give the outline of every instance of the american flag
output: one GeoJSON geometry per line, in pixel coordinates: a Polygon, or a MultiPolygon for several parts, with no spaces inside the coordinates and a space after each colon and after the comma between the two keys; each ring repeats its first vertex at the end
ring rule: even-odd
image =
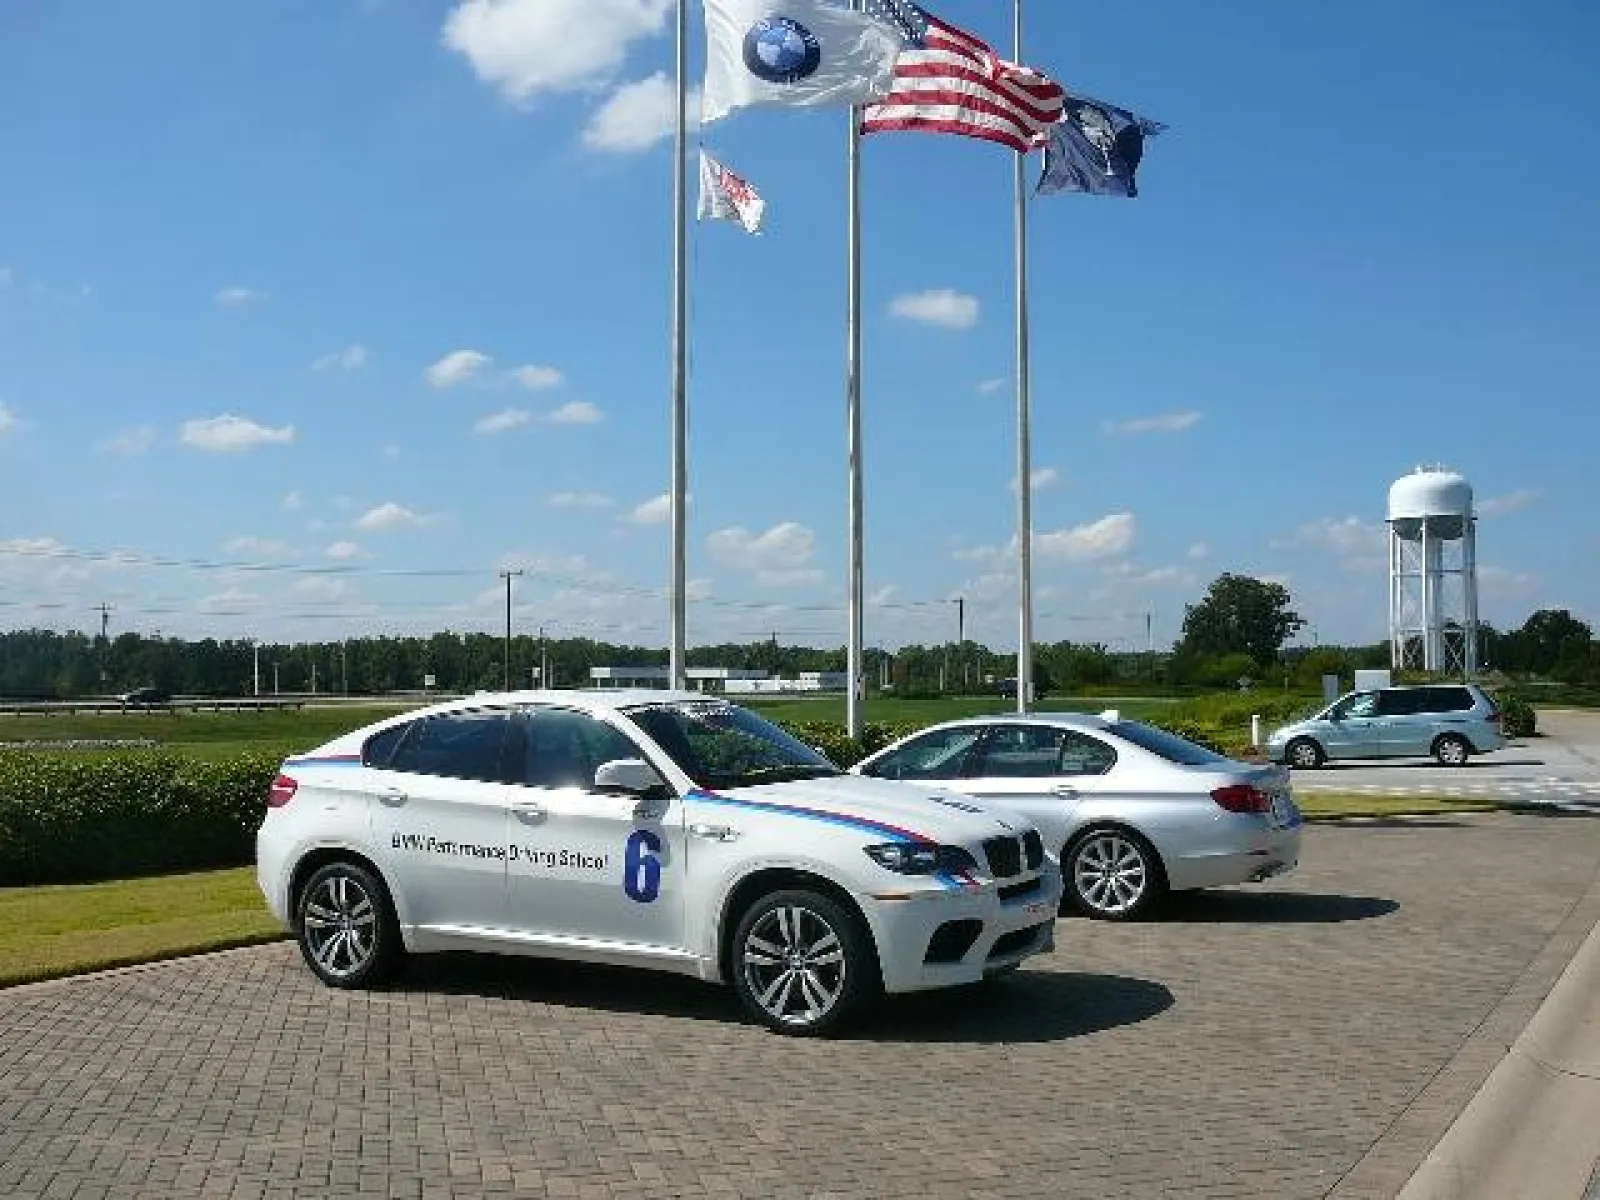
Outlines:
{"type": "Polygon", "coordinates": [[[862,133],[913,129],[954,134],[999,142],[1023,154],[1047,141],[1050,127],[1061,119],[1064,105],[1064,89],[1041,73],[1000,59],[984,42],[938,19],[908,0],[865,0],[864,12],[896,29],[907,42],[895,65],[893,90],[886,98],[865,108],[862,133]]]}

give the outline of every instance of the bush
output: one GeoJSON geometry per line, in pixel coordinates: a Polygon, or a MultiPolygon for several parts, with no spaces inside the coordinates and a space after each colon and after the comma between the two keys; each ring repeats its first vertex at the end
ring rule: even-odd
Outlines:
{"type": "Polygon", "coordinates": [[[1496,698],[1502,712],[1502,729],[1507,738],[1524,738],[1532,736],[1536,733],[1537,721],[1535,709],[1525,698],[1513,693],[1506,693],[1496,698]]]}
{"type": "Polygon", "coordinates": [[[925,724],[864,724],[860,741],[850,738],[845,725],[838,722],[777,722],[800,741],[819,750],[840,767],[848,768],[883,747],[925,728],[925,724]]]}
{"type": "Polygon", "coordinates": [[[0,886],[89,881],[163,872],[243,865],[252,861],[254,833],[261,821],[267,792],[280,760],[254,753],[219,762],[196,761],[166,754],[121,753],[82,758],[30,752],[0,753],[0,886]]]}

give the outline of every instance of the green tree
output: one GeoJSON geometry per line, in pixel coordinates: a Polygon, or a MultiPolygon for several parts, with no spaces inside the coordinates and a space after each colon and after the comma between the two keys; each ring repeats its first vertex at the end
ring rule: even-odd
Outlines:
{"type": "Polygon", "coordinates": [[[1259,664],[1273,663],[1286,640],[1306,623],[1290,606],[1292,596],[1282,584],[1229,573],[1214,580],[1201,602],[1187,606],[1178,654],[1189,661],[1244,653],[1259,664]]]}

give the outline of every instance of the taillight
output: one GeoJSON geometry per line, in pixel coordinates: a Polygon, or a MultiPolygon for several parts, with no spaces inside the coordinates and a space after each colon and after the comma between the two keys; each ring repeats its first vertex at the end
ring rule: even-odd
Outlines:
{"type": "Polygon", "coordinates": [[[279,774],[273,782],[269,790],[267,802],[269,808],[280,808],[288,804],[294,796],[298,788],[298,782],[287,775],[279,774]]]}
{"type": "Polygon", "coordinates": [[[1236,813],[1265,813],[1271,811],[1271,797],[1253,786],[1237,783],[1211,791],[1211,797],[1217,805],[1228,811],[1236,813]]]}
{"type": "Polygon", "coordinates": [[[1502,720],[1502,716],[1501,712],[1497,710],[1492,712],[1487,716],[1487,720],[1490,724],[1497,725],[1501,724],[1502,720]]]}

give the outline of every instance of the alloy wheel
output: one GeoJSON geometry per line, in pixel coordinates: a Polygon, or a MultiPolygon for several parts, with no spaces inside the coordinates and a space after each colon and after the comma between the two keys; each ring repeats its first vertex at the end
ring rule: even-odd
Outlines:
{"type": "Polygon", "coordinates": [[[1113,832],[1103,832],[1092,835],[1079,846],[1073,858],[1073,875],[1076,891],[1086,905],[1097,912],[1114,916],[1126,914],[1138,905],[1145,894],[1150,882],[1150,867],[1141,848],[1125,835],[1113,832]]]}
{"type": "Polygon", "coordinates": [[[347,979],[357,974],[370,963],[377,949],[379,912],[376,901],[361,881],[346,873],[339,872],[324,876],[316,881],[303,909],[304,937],[307,951],[321,969],[334,979],[347,979]]]}
{"type": "Polygon", "coordinates": [[[786,1026],[805,1027],[824,1019],[839,1001],[845,990],[848,967],[845,949],[835,928],[815,910],[795,904],[783,904],[763,914],[750,929],[741,948],[742,968],[749,993],[770,1017],[786,1026]]]}

